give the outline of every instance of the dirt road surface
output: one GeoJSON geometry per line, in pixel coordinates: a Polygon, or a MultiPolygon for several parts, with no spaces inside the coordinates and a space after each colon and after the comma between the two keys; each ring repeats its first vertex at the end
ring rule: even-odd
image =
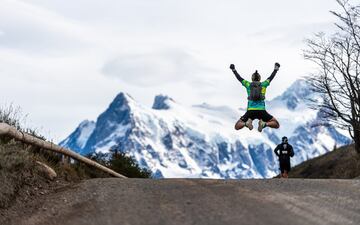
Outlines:
{"type": "Polygon", "coordinates": [[[311,180],[295,179],[247,180],[211,180],[189,179],[167,179],[161,180],[139,179],[95,179],[85,181],[69,188],[65,188],[51,194],[43,196],[17,212],[19,214],[10,219],[7,224],[26,225],[115,225],[153,225],[172,224],[181,225],[194,224],[198,225],[237,224],[265,224],[274,225],[289,224],[293,225],[302,224],[360,224],[360,180],[311,180]]]}

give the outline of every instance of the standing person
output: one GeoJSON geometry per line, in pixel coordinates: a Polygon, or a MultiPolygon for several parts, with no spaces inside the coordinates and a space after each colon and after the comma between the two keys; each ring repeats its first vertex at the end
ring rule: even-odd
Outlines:
{"type": "Polygon", "coordinates": [[[277,146],[274,151],[275,153],[279,158],[279,160],[281,175],[282,178],[288,178],[288,172],[290,171],[291,167],[290,161],[290,157],[293,157],[294,155],[293,147],[289,144],[288,143],[288,139],[285,135],[282,139],[282,143],[277,146]]]}
{"type": "Polygon", "coordinates": [[[266,88],[268,87],[278,71],[280,67],[280,63],[275,63],[274,71],[272,73],[265,81],[261,82],[261,77],[257,70],[252,75],[252,83],[242,78],[236,70],[234,64],[230,64],[230,68],[236,77],[247,90],[248,98],[247,112],[236,122],[235,127],[236,130],[239,130],[246,126],[250,130],[254,129],[252,124],[253,120],[258,119],[258,131],[261,132],[266,127],[275,128],[279,128],[279,122],[271,115],[266,111],[265,106],[265,100],[266,88]]]}

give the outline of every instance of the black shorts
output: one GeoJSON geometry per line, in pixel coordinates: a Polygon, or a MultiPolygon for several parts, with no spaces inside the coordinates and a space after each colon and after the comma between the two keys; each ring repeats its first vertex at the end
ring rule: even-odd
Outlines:
{"type": "Polygon", "coordinates": [[[280,169],[281,173],[284,173],[285,170],[288,172],[291,170],[290,161],[288,160],[280,160],[280,169]]]}
{"type": "Polygon", "coordinates": [[[266,110],[249,110],[240,118],[243,122],[247,122],[247,121],[249,118],[253,120],[258,119],[263,121],[266,122],[270,121],[273,117],[273,116],[269,114],[266,110]]]}

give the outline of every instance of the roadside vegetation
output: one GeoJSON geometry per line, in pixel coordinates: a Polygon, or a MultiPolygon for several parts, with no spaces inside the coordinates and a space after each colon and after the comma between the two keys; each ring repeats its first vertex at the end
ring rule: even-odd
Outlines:
{"type": "Polygon", "coordinates": [[[305,178],[338,179],[349,179],[360,178],[360,157],[356,150],[354,145],[349,145],[334,150],[326,154],[304,162],[296,166],[290,171],[289,176],[291,178],[305,178]]]}
{"type": "Polygon", "coordinates": [[[94,154],[87,156],[89,158],[125,176],[131,178],[151,178],[152,175],[150,170],[143,168],[141,168],[138,164],[132,157],[128,156],[124,153],[116,150],[110,150],[112,151],[108,154],[102,154],[100,153],[94,154]]]}
{"type": "MultiPolygon", "coordinates": [[[[0,138],[0,218],[3,210],[18,202],[22,204],[40,196],[55,190],[86,179],[97,178],[105,178],[110,177],[110,175],[90,166],[74,161],[64,160],[63,156],[40,148],[18,142],[13,139],[4,136],[0,138]],[[49,177],[49,175],[41,164],[48,166],[56,173],[56,178],[49,177]]],[[[150,178],[152,174],[148,171],[140,168],[136,162],[131,158],[122,153],[113,152],[108,155],[95,154],[88,157],[128,177],[150,178]]],[[[25,121],[26,117],[22,115],[20,108],[11,106],[0,108],[0,123],[6,123],[18,129],[19,131],[28,133],[39,138],[46,140],[44,136],[40,135],[36,130],[25,127],[25,121]]]]}

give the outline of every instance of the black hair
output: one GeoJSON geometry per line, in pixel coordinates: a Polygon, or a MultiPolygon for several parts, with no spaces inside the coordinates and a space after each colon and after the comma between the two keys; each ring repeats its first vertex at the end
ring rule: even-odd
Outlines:
{"type": "Polygon", "coordinates": [[[256,69],[255,73],[252,74],[252,81],[260,81],[261,80],[261,76],[256,69]]]}
{"type": "Polygon", "coordinates": [[[285,135],[283,138],[282,136],[282,142],[285,142],[286,141],[287,143],[288,139],[285,135]]]}

